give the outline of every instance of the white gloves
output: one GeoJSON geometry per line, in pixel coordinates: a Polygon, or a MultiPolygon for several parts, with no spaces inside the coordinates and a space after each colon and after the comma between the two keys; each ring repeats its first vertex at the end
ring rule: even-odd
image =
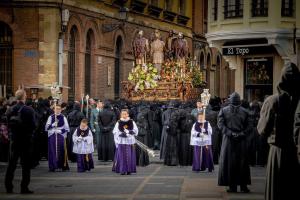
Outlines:
{"type": "Polygon", "coordinates": [[[124,129],[124,132],[127,134],[129,134],[129,130],[128,129],[124,129]]]}

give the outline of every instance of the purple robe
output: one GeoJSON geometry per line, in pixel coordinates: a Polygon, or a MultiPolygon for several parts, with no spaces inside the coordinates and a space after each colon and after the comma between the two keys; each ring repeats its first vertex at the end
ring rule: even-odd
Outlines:
{"type": "Polygon", "coordinates": [[[69,129],[69,127],[65,118],[61,113],[60,115],[56,116],[57,123],[57,127],[54,127],[53,124],[55,121],[55,115],[51,115],[48,119],[46,126],[46,131],[48,131],[48,159],[49,171],[55,171],[56,169],[69,170],[69,168],[67,160],[67,156],[66,143],[65,139],[67,132],[69,129]]]}
{"type": "Polygon", "coordinates": [[[94,165],[93,158],[92,154],[77,154],[77,170],[78,172],[82,172],[89,171],[94,168],[94,165]]]}
{"type": "Polygon", "coordinates": [[[136,173],[136,152],[135,147],[134,145],[120,144],[119,144],[116,150],[114,163],[113,164],[113,169],[111,169],[117,173],[136,173]]]}
{"type": "Polygon", "coordinates": [[[192,170],[195,171],[203,171],[207,169],[208,169],[210,173],[214,168],[212,152],[211,145],[208,145],[206,149],[206,146],[194,146],[193,162],[192,166],[192,170]]]}

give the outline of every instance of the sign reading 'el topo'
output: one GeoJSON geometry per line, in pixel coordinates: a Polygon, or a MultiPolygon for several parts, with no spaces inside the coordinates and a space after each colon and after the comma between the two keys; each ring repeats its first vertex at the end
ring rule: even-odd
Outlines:
{"type": "Polygon", "coordinates": [[[243,56],[253,54],[258,54],[269,53],[271,48],[273,48],[270,46],[252,46],[248,47],[224,47],[222,48],[222,52],[224,56],[234,56],[238,55],[243,56]]]}

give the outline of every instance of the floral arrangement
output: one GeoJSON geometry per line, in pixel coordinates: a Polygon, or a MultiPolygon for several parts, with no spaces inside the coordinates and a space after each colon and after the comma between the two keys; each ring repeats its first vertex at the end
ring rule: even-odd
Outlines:
{"type": "Polygon", "coordinates": [[[158,74],[158,70],[150,63],[147,64],[135,66],[129,74],[128,79],[134,86],[135,84],[134,90],[137,91],[139,90],[142,91],[146,89],[155,88],[157,87],[158,74]]]}
{"type": "Polygon", "coordinates": [[[180,76],[181,68],[179,64],[179,63],[172,61],[166,61],[163,65],[162,67],[161,76],[163,80],[170,81],[174,81],[178,80],[179,76],[180,76]]]}
{"type": "Polygon", "coordinates": [[[204,80],[203,73],[200,69],[199,67],[192,67],[194,68],[190,69],[191,78],[193,87],[198,88],[202,88],[206,87],[206,83],[207,84],[204,80]]]}

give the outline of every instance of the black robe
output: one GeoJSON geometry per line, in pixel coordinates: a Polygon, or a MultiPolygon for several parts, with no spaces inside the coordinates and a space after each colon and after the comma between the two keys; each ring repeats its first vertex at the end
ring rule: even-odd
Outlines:
{"type": "Polygon", "coordinates": [[[250,176],[250,168],[248,164],[247,153],[246,134],[248,131],[248,113],[245,109],[240,106],[240,96],[236,93],[232,93],[230,101],[231,101],[230,105],[225,107],[220,110],[218,117],[218,126],[222,133],[223,137],[219,163],[219,169],[218,184],[221,186],[236,186],[238,185],[245,186],[251,183],[250,176]]]}
{"type": "Polygon", "coordinates": [[[151,133],[153,141],[153,145],[151,147],[153,146],[154,149],[159,149],[161,137],[160,120],[161,116],[160,115],[160,111],[157,107],[157,109],[153,110],[155,109],[149,111],[148,116],[149,124],[151,128],[151,133]]]}
{"type": "Polygon", "coordinates": [[[170,108],[166,110],[162,113],[162,125],[163,125],[161,137],[160,150],[160,159],[164,159],[165,158],[166,150],[167,133],[167,131],[169,127],[170,118],[171,114],[174,110],[174,108],[170,108]]]}
{"type": "Polygon", "coordinates": [[[177,109],[173,109],[170,114],[169,123],[169,128],[167,128],[166,133],[167,134],[165,147],[165,151],[164,164],[170,166],[175,166],[179,164],[179,157],[178,138],[180,133],[179,124],[179,115],[180,117],[179,110],[177,109]]]}
{"type": "MultiPolygon", "coordinates": [[[[148,120],[148,109],[144,107],[139,109],[139,114],[138,112],[136,124],[138,128],[139,132],[137,137],[135,138],[141,142],[146,145],[148,145],[148,139],[147,135],[150,134],[150,128],[148,120]]],[[[138,146],[137,147],[136,151],[137,161],[137,165],[140,166],[145,166],[149,165],[149,155],[142,149],[138,146]]]]}
{"type": "Polygon", "coordinates": [[[115,147],[114,138],[112,131],[113,131],[114,125],[116,122],[116,117],[114,112],[108,107],[104,107],[104,110],[101,112],[99,112],[98,120],[98,124],[100,129],[101,134],[100,137],[100,148],[98,154],[98,160],[108,161],[112,161],[114,158],[115,147]]]}
{"type": "Polygon", "coordinates": [[[300,165],[300,101],[299,99],[298,104],[295,114],[294,131],[294,138],[296,145],[297,143],[297,147],[298,161],[300,165]]]}
{"type": "Polygon", "coordinates": [[[214,164],[218,164],[218,162],[220,154],[222,137],[219,129],[217,124],[218,112],[214,110],[210,109],[208,110],[206,110],[206,116],[205,114],[206,119],[210,124],[212,128],[212,148],[213,158],[214,164]]]}
{"type": "Polygon", "coordinates": [[[270,146],[267,168],[265,198],[267,200],[298,199],[300,199],[300,195],[299,191],[300,187],[300,169],[297,157],[297,150],[293,135],[294,127],[294,120],[295,112],[299,98],[299,92],[300,74],[296,66],[292,64],[292,65],[283,68],[281,79],[278,85],[279,94],[272,95],[266,99],[263,105],[259,122],[257,127],[260,134],[268,138],[268,142],[270,146]]]}
{"type": "Polygon", "coordinates": [[[180,112],[179,127],[178,127],[180,130],[178,141],[179,151],[179,165],[184,166],[189,166],[192,164],[193,154],[193,149],[191,145],[190,146],[191,130],[193,125],[196,120],[194,116],[184,109],[181,109],[180,112]]]}
{"type": "Polygon", "coordinates": [[[76,154],[73,153],[73,140],[72,138],[73,134],[77,128],[78,127],[80,126],[81,120],[85,118],[84,114],[80,111],[80,105],[78,104],[74,104],[73,112],[72,110],[67,117],[67,120],[69,124],[70,130],[70,131],[67,135],[67,151],[69,160],[73,161],[71,162],[76,162],[76,154]]]}

